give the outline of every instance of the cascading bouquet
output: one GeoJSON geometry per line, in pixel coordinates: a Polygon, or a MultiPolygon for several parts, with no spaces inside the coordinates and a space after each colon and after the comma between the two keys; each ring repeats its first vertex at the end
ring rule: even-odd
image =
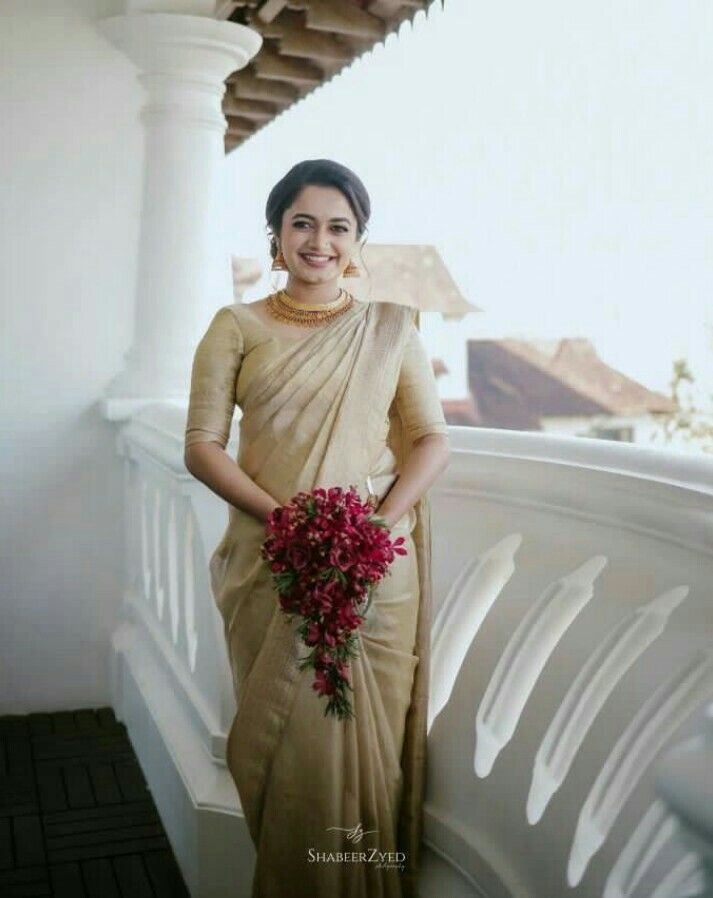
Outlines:
{"type": "Polygon", "coordinates": [[[354,717],[348,692],[352,690],[349,661],[358,655],[358,641],[355,631],[364,621],[375,585],[384,578],[396,555],[406,555],[403,535],[392,541],[385,521],[373,514],[373,504],[362,501],[355,487],[351,485],[348,490],[338,487],[301,492],[269,515],[266,526],[267,537],[261,546],[261,556],[268,563],[281,608],[291,618],[300,618],[298,631],[310,654],[298,661],[299,669],[312,668],[316,671],[313,686],[319,696],[329,696],[325,711],[342,719],[354,717]]]}

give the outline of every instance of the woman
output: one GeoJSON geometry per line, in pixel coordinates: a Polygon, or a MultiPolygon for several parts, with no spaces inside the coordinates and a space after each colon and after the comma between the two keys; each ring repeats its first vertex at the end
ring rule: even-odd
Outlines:
{"type": "Polygon", "coordinates": [[[430,366],[414,322],[414,310],[394,303],[362,303],[338,286],[338,279],[358,271],[351,259],[368,221],[371,203],[362,182],[348,168],[329,160],[306,160],[294,166],[272,189],[266,206],[274,270],[288,270],[287,288],[254,303],[225,306],[215,314],[195,353],[185,440],[187,469],[229,503],[229,526],[210,560],[211,588],[223,619],[238,709],[228,737],[227,760],[257,853],[252,895],[264,898],[399,898],[415,895],[423,793],[430,614],[430,530],[426,491],[449,462],[447,429],[430,366]],[[397,558],[375,592],[359,637],[359,657],[351,663],[353,720],[324,716],[324,700],[312,689],[313,671],[298,671],[297,659],[305,655],[293,625],[279,608],[268,569],[259,554],[268,514],[303,489],[355,485],[364,498],[372,484],[379,514],[395,536],[404,535],[408,554],[397,558]],[[237,464],[225,452],[235,403],[242,409],[237,464]]]}

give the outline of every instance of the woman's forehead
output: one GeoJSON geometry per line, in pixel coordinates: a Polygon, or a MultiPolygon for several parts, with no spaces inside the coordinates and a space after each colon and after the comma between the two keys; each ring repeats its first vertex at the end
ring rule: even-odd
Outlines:
{"type": "Polygon", "coordinates": [[[354,221],[354,215],[346,198],[336,187],[316,185],[306,185],[287,209],[291,217],[301,213],[319,218],[343,217],[354,221]]]}

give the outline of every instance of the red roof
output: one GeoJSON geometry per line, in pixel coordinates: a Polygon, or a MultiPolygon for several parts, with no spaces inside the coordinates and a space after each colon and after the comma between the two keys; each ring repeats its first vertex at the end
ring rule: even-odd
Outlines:
{"type": "Polygon", "coordinates": [[[636,417],[675,410],[673,400],[663,394],[651,390],[608,365],[599,358],[591,342],[583,338],[565,338],[553,341],[487,340],[469,340],[467,344],[469,383],[475,402],[477,422],[480,426],[535,430],[540,429],[542,417],[575,417],[601,415],[636,417]]]}

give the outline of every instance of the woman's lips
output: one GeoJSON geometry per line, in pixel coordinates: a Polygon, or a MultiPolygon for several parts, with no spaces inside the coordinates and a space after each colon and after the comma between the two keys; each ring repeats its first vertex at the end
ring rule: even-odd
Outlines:
{"type": "Polygon", "coordinates": [[[316,258],[314,259],[310,258],[305,254],[300,253],[300,257],[309,265],[312,267],[320,268],[324,268],[332,262],[335,257],[321,258],[323,259],[316,258]]]}

